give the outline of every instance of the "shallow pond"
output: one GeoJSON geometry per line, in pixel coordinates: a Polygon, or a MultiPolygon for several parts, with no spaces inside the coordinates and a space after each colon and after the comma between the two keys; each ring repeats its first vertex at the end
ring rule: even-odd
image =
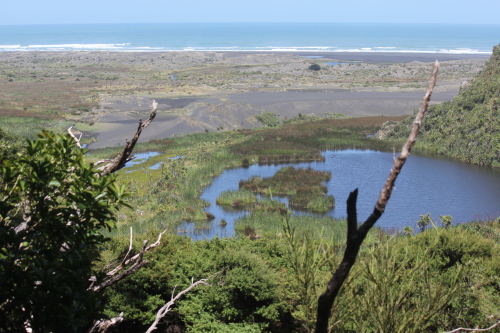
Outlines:
{"type": "Polygon", "coordinates": [[[350,63],[342,62],[325,62],[324,64],[332,66],[335,66],[344,64],[348,64],[350,63]]]}
{"type": "MultiPolygon", "coordinates": [[[[134,154],[135,158],[131,161],[127,162],[124,168],[128,168],[133,166],[135,165],[136,166],[142,164],[148,160],[152,157],[160,155],[160,153],[158,152],[143,152],[145,153],[140,153],[134,154]]],[[[161,166],[163,163],[163,161],[160,161],[146,168],[149,170],[158,170],[161,166]]],[[[183,158],[183,156],[177,156],[168,158],[169,159],[176,159],[183,158]]],[[[127,173],[136,171],[135,169],[133,170],[127,171],[127,173]]]]}
{"type": "Polygon", "coordinates": [[[134,154],[135,158],[132,160],[127,162],[125,167],[124,168],[132,167],[132,166],[141,164],[148,160],[150,158],[161,154],[158,152],[143,152],[145,153],[140,153],[134,154]]]}
{"type": "MultiPolygon", "coordinates": [[[[402,229],[406,226],[416,228],[415,224],[419,219],[419,215],[430,213],[435,222],[439,222],[439,215],[451,215],[454,223],[471,221],[480,218],[500,217],[500,170],[477,166],[437,156],[428,156],[412,154],[408,160],[396,182],[396,186],[384,214],[377,223],[378,227],[402,229]]],[[[201,197],[211,204],[206,210],[216,216],[215,220],[201,228],[192,223],[184,223],[179,228],[182,234],[186,234],[194,239],[210,238],[217,235],[221,237],[230,237],[234,235],[234,220],[247,213],[243,211],[224,209],[215,203],[216,198],[224,191],[238,188],[239,181],[257,175],[261,177],[270,177],[282,167],[293,165],[297,168],[311,167],[317,170],[332,172],[332,179],[327,183],[328,193],[336,198],[336,208],[325,214],[338,218],[346,217],[346,200],[350,192],[358,187],[358,218],[362,223],[372,211],[381,189],[386,180],[393,163],[393,153],[364,150],[325,151],[325,162],[272,165],[253,165],[248,168],[227,169],[205,189],[201,197]],[[224,226],[220,225],[221,218],[228,223],[224,226]]]]}

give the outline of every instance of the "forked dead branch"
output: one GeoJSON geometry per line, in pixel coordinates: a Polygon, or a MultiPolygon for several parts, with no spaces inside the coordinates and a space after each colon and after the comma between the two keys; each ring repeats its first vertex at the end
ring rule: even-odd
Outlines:
{"type": "Polygon", "coordinates": [[[414,145],[424,115],[427,109],[436,81],[439,65],[438,61],[436,61],[430,78],[428,84],[427,89],[409,135],[398,157],[394,160],[394,164],[391,170],[388,178],[382,190],[372,213],[358,229],[357,224],[357,210],[356,206],[358,191],[357,189],[351,192],[347,200],[347,241],[343,259],[328,284],[326,290],[319,298],[318,302],[317,319],[315,333],[327,333],[329,329],[328,324],[332,309],[333,304],[337,295],[356,260],[361,245],[367,234],[384,212],[386,206],[391,195],[396,180],[414,145]]]}
{"type": "MultiPolygon", "coordinates": [[[[148,119],[144,122],[140,118],[136,132],[131,141],[126,140],[125,146],[122,152],[113,159],[100,160],[94,163],[96,167],[102,164],[107,163],[106,165],[98,167],[97,170],[100,171],[100,175],[103,176],[117,171],[124,167],[126,163],[135,158],[132,155],[133,150],[142,132],[145,128],[149,126],[156,116],[158,103],[154,99],[152,102],[152,110],[148,119]]],[[[81,148],[80,140],[81,136],[78,139],[72,132],[72,125],[68,129],[69,135],[74,139],[77,146],[81,148]]]]}

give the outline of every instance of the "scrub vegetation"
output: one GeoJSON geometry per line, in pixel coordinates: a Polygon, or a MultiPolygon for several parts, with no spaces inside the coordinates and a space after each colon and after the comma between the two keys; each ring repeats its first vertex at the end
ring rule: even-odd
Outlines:
{"type": "MultiPolygon", "coordinates": [[[[47,132],[37,141],[22,143],[41,127],[52,126],[57,133],[63,130],[60,120],[30,115],[23,130],[19,118],[5,118],[16,130],[0,126],[0,162],[2,203],[0,207],[0,319],[0,332],[14,332],[31,322],[35,332],[80,332],[89,330],[94,320],[124,313],[124,321],[111,328],[109,332],[144,332],[154,320],[156,311],[171,299],[173,290],[184,290],[196,280],[207,279],[207,284],[192,289],[182,297],[159,323],[158,332],[313,332],[316,319],[317,300],[341,260],[346,244],[347,221],[327,217],[291,215],[285,205],[272,200],[272,196],[287,195],[291,205],[322,212],[334,203],[333,197],[326,194],[322,184],[331,175],[307,169],[285,168],[269,179],[255,178],[241,184],[242,190],[224,193],[219,199],[221,204],[248,208],[251,212],[236,222],[237,237],[195,241],[177,234],[178,224],[193,221],[195,228],[204,228],[213,217],[203,211],[207,203],[200,198],[201,190],[225,169],[262,163],[276,163],[321,160],[323,150],[352,148],[390,150],[395,143],[367,138],[388,121],[401,121],[403,117],[321,118],[300,115],[276,124],[274,116],[266,114],[267,126],[259,129],[210,132],[154,140],[138,145],[136,151],[155,151],[160,152],[143,166],[122,169],[110,177],[98,177],[90,162],[115,156],[120,147],[90,151],[76,149],[71,138],[47,132]],[[124,255],[141,255],[144,239],[155,239],[161,230],[167,230],[159,244],[146,253],[143,267],[100,293],[89,295],[89,277],[102,278],[109,267],[119,265],[124,255]],[[30,214],[37,218],[40,228],[29,234],[15,232],[12,226],[30,214]],[[254,193],[265,194],[259,201],[254,193]]],[[[357,261],[336,300],[329,325],[331,332],[441,332],[460,327],[488,327],[500,319],[500,219],[453,226],[452,216],[441,216],[443,228],[430,227],[426,215],[422,215],[421,232],[415,235],[411,231],[389,234],[378,228],[371,229],[360,249],[357,261]]],[[[500,47],[496,47],[493,56],[479,77],[452,102],[435,107],[424,123],[425,138],[421,147],[431,147],[475,163],[498,166],[498,87],[500,47]]],[[[175,84],[166,76],[173,71],[166,59],[152,82],[164,82],[163,87],[175,87],[177,93],[206,74],[206,69],[222,59],[206,58],[206,65],[175,72],[175,84]]],[[[87,68],[79,68],[80,82],[106,80],[118,91],[139,89],[139,85],[127,87],[118,84],[123,77],[131,78],[117,67],[102,66],[102,75],[91,78],[87,68]]],[[[229,69],[219,72],[221,82],[247,79],[242,75],[270,76],[263,65],[229,69]]],[[[0,93],[8,95],[21,90],[22,84],[45,80],[35,73],[30,76],[21,70],[15,73],[0,68],[8,84],[20,84],[0,93]]],[[[310,72],[300,58],[301,70],[326,81],[325,75],[339,75],[357,64],[341,65],[333,70],[322,64],[320,72],[310,72]]],[[[92,107],[91,92],[84,102],[76,93],[67,97],[77,107],[92,107]]],[[[390,137],[397,140],[410,119],[396,126],[390,137]]],[[[390,70],[412,71],[411,65],[391,66],[390,70]]],[[[420,77],[415,73],[415,81],[399,80],[397,84],[419,84],[420,77]]],[[[10,98],[1,107],[11,111],[16,99],[10,98]]],[[[144,77],[153,75],[148,64],[142,63],[144,77]]],[[[50,76],[59,75],[66,80],[70,75],[57,74],[55,64],[50,76]]],[[[193,89],[207,89],[207,83],[198,83],[193,89]]],[[[68,73],[76,73],[73,64],[68,62],[68,73]]],[[[57,109],[54,115],[75,111],[57,109]]],[[[274,81],[287,82],[284,76],[274,81]]],[[[385,77],[378,83],[389,84],[385,77]]],[[[368,65],[357,70],[370,70],[368,65]]]]}
{"type": "MultiPolygon", "coordinates": [[[[422,132],[422,138],[418,146],[434,150],[442,154],[473,163],[487,166],[500,167],[500,45],[494,47],[493,54],[477,77],[452,100],[433,107],[429,110],[422,132]]],[[[406,136],[413,121],[413,116],[395,126],[388,136],[389,139],[400,139],[406,136]]]]}
{"type": "MultiPolygon", "coordinates": [[[[242,237],[193,242],[184,237],[169,235],[163,245],[151,254],[149,265],[108,292],[105,303],[108,315],[113,316],[122,311],[128,313],[126,324],[120,328],[122,332],[140,332],[152,321],[156,309],[169,299],[174,286],[181,290],[189,285],[191,277],[198,278],[212,276],[210,284],[191,291],[178,305],[166,320],[170,328],[194,332],[300,332],[311,331],[314,323],[317,297],[330,277],[332,269],[340,262],[345,241],[345,222],[309,218],[309,222],[323,225],[313,233],[308,228],[307,219],[290,219],[291,232],[288,237],[283,226],[285,217],[279,213],[260,216],[274,222],[276,232],[258,237],[242,237]]],[[[457,327],[488,326],[496,321],[500,299],[497,277],[499,273],[498,255],[499,247],[497,240],[483,234],[498,234],[499,226],[497,222],[440,229],[433,228],[414,236],[397,235],[389,236],[377,230],[371,232],[360,252],[360,256],[335,306],[331,323],[333,332],[438,332],[457,327]]],[[[119,251],[127,246],[127,237],[114,237],[104,252],[119,251]]]]}
{"type": "MultiPolygon", "coordinates": [[[[140,150],[157,150],[167,156],[185,156],[177,159],[164,158],[159,170],[127,172],[127,168],[118,172],[117,184],[127,184],[129,195],[122,200],[133,209],[120,209],[116,215],[116,228],[109,234],[110,240],[101,246],[99,261],[94,261],[93,270],[97,272],[114,262],[128,246],[130,226],[134,229],[133,253],[138,253],[142,240],[156,237],[159,230],[169,229],[175,233],[165,235],[160,245],[148,253],[148,264],[134,274],[106,290],[102,297],[104,316],[114,317],[122,311],[126,314],[124,322],[115,328],[115,332],[143,332],[154,319],[156,310],[170,299],[173,288],[180,290],[190,285],[192,279],[210,278],[207,285],[198,286],[180,299],[159,326],[163,329],[190,332],[306,332],[313,331],[317,298],[340,260],[345,246],[346,222],[328,217],[290,216],[285,206],[267,198],[253,204],[251,213],[236,222],[237,238],[196,241],[175,234],[177,223],[190,219],[202,228],[209,217],[202,211],[205,203],[199,199],[199,190],[227,167],[242,165],[246,157],[249,164],[257,163],[260,155],[234,153],[248,142],[269,132],[264,130],[195,134],[172,139],[156,140],[139,146],[140,150]]],[[[391,236],[378,229],[372,230],[361,249],[359,259],[336,304],[331,322],[333,332],[359,331],[364,332],[437,332],[456,327],[488,326],[496,321],[500,302],[500,291],[497,284],[500,222],[491,221],[443,228],[430,228],[416,235],[396,234],[391,236]],[[354,298],[359,306],[351,306],[354,298]]],[[[358,124],[349,119],[325,125],[325,121],[283,125],[298,138],[301,132],[306,143],[311,132],[294,130],[305,126],[314,133],[338,132],[357,139],[352,144],[366,142],[363,123],[374,126],[375,119],[360,119],[358,124]]],[[[306,170],[287,168],[266,185],[273,195],[298,191],[287,187],[292,183],[301,183],[311,177],[320,182],[328,179],[329,174],[312,174],[306,170]]],[[[112,156],[116,148],[91,152],[89,160],[112,156]]],[[[315,142],[321,142],[321,135],[313,135],[315,142]]],[[[324,140],[335,143],[335,135],[324,140]]]]}

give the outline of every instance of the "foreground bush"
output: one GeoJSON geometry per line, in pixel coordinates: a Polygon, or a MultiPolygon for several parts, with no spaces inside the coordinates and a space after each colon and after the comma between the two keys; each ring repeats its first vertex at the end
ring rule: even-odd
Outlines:
{"type": "MultiPolygon", "coordinates": [[[[119,283],[116,289],[108,291],[107,311],[110,316],[122,311],[127,312],[127,322],[119,332],[142,332],[160,306],[169,300],[174,287],[180,290],[189,285],[192,277],[196,279],[212,276],[209,286],[202,286],[185,295],[163,323],[182,332],[304,332],[312,329],[315,318],[315,301],[336,262],[344,240],[341,226],[335,234],[309,233],[302,222],[290,220],[291,239],[286,237],[283,228],[277,237],[268,236],[252,241],[245,237],[238,239],[213,239],[209,241],[194,242],[180,236],[171,236],[154,253],[149,265],[135,275],[119,283]]],[[[376,232],[369,236],[351,275],[335,304],[331,324],[334,332],[440,332],[459,327],[486,327],[500,315],[500,286],[497,278],[500,273],[499,246],[495,241],[462,227],[431,229],[414,236],[389,236],[376,232]]],[[[272,217],[279,224],[279,214],[272,217]]],[[[121,245],[127,246],[124,237],[121,245]]],[[[328,226],[326,219],[323,225],[328,226]]]]}

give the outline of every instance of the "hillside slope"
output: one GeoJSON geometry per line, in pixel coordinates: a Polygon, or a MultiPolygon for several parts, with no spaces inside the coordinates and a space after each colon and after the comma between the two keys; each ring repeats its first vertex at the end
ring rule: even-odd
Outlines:
{"type": "MultiPolygon", "coordinates": [[[[430,148],[440,153],[480,165],[500,167],[500,44],[493,48],[492,55],[476,78],[451,101],[431,107],[424,119],[418,143],[420,147],[430,148]]],[[[397,140],[406,137],[410,130],[415,114],[395,126],[391,132],[387,134],[387,139],[397,140]]]]}

